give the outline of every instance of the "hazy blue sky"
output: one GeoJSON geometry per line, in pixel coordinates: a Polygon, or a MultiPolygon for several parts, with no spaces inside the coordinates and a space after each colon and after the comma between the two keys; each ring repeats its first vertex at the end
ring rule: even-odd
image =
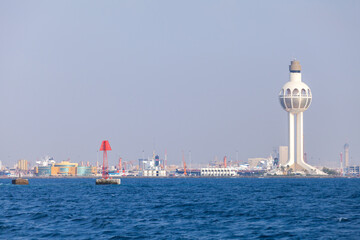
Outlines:
{"type": "Polygon", "coordinates": [[[288,81],[288,65],[294,57],[302,63],[303,80],[312,88],[313,102],[304,115],[304,128],[305,148],[310,164],[336,166],[345,141],[350,144],[351,163],[360,165],[360,1],[132,1],[0,1],[0,106],[1,110],[0,135],[0,159],[6,164],[12,164],[22,157],[33,162],[48,153],[58,161],[67,159],[94,162],[102,139],[108,139],[113,149],[109,156],[109,162],[113,165],[120,154],[126,161],[140,158],[144,149],[147,156],[154,148],[162,155],[167,148],[169,163],[180,164],[182,151],[192,151],[193,162],[205,163],[217,156],[227,155],[234,159],[237,150],[242,161],[250,157],[267,157],[278,145],[287,145],[288,119],[278,100],[278,94],[283,84],[288,81]]]}

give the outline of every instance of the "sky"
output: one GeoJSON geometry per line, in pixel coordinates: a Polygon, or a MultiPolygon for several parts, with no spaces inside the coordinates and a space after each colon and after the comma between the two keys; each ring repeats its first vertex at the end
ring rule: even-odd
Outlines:
{"type": "Polygon", "coordinates": [[[360,75],[360,1],[210,1],[42,1],[0,1],[0,160],[6,165],[13,165],[20,159],[27,159],[32,163],[46,155],[53,156],[57,162],[70,158],[73,162],[102,160],[99,148],[102,140],[109,140],[112,150],[108,153],[109,163],[114,165],[120,155],[125,161],[141,159],[143,150],[147,157],[155,149],[162,159],[166,149],[169,164],[181,164],[182,151],[191,153],[192,163],[207,163],[216,157],[236,160],[236,151],[241,162],[254,157],[268,157],[278,145],[288,145],[288,115],[279,105],[278,95],[281,88],[289,79],[288,64],[295,58],[301,62],[303,81],[309,85],[313,94],[312,104],[304,114],[304,148],[310,164],[337,167],[344,144],[350,143],[350,164],[360,164],[360,75]]]}

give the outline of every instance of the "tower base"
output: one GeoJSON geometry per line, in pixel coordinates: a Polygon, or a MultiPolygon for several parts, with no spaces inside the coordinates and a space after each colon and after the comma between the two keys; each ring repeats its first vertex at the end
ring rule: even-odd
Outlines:
{"type": "Polygon", "coordinates": [[[311,165],[304,163],[298,164],[300,163],[294,163],[291,165],[286,165],[284,166],[287,171],[292,170],[292,172],[303,172],[308,175],[327,175],[327,174],[320,170],[316,168],[311,166],[311,165]],[[290,167],[287,167],[288,166],[290,167]]]}

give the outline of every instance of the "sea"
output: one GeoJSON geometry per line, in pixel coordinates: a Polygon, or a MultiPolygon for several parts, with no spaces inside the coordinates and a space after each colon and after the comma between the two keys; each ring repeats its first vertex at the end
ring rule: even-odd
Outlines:
{"type": "Polygon", "coordinates": [[[28,186],[12,185],[10,179],[0,179],[0,239],[207,239],[360,239],[360,179],[332,178],[172,178],[123,178],[121,185],[95,185],[95,179],[29,179],[28,186]]]}

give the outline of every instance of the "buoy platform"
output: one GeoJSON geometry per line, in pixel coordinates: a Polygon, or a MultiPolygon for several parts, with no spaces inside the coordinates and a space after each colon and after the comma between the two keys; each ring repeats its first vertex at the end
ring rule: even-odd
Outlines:
{"type": "Polygon", "coordinates": [[[121,184],[121,179],[107,179],[101,178],[103,179],[96,179],[96,185],[108,185],[112,184],[113,185],[117,185],[121,184]]]}
{"type": "Polygon", "coordinates": [[[17,178],[19,179],[14,179],[12,180],[12,184],[19,185],[28,185],[29,183],[28,179],[17,178]]]}

